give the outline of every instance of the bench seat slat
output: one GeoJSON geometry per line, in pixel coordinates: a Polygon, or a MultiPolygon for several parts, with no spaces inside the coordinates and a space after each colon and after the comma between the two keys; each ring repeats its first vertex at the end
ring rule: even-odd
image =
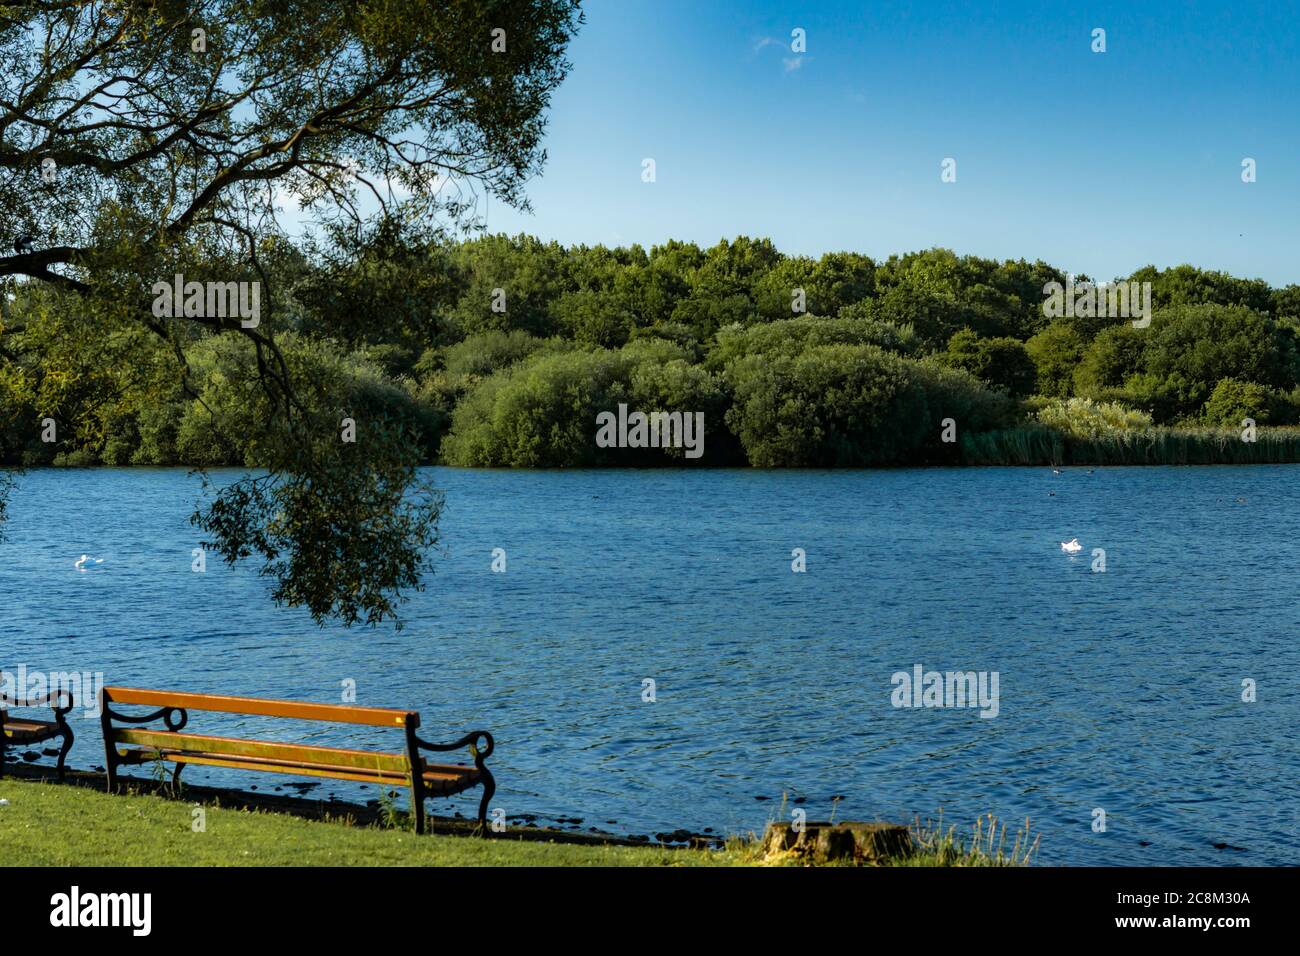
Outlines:
{"type": "Polygon", "coordinates": [[[35,720],[17,720],[11,717],[7,717],[4,722],[4,731],[6,736],[18,741],[38,741],[58,734],[61,729],[57,723],[35,720]]]}
{"type": "MultiPolygon", "coordinates": [[[[409,786],[409,777],[406,773],[346,768],[341,768],[336,765],[314,765],[309,763],[280,761],[269,758],[231,756],[207,753],[196,753],[163,749],[120,749],[116,752],[123,764],[144,764],[160,759],[176,763],[193,764],[235,769],[254,770],[304,776],[321,777],[395,786],[409,786]]],[[[425,764],[422,778],[426,791],[434,795],[448,795],[460,792],[477,784],[481,776],[476,768],[425,764]]]]}
{"type": "Polygon", "coordinates": [[[287,763],[298,763],[401,774],[409,773],[409,759],[403,754],[383,753],[349,749],[271,742],[176,732],[137,729],[115,728],[112,734],[116,743],[137,745],[150,748],[236,757],[250,757],[287,763]]]}
{"type": "Polygon", "coordinates": [[[103,689],[106,701],[113,703],[160,707],[173,707],[193,710],[315,720],[375,726],[404,727],[413,716],[418,726],[418,716],[413,712],[387,708],[360,707],[340,704],[324,704],[296,701],[283,701],[255,698],[163,691],[111,686],[103,689]]]}

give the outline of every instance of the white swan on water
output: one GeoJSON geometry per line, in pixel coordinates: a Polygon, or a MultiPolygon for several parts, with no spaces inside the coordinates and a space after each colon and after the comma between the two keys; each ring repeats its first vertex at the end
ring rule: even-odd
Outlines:
{"type": "Polygon", "coordinates": [[[105,560],[101,558],[96,559],[92,559],[86,554],[84,554],[74,563],[77,570],[84,573],[87,569],[85,566],[87,563],[100,564],[105,560]]]}
{"type": "Polygon", "coordinates": [[[1067,542],[1062,542],[1060,546],[1064,552],[1073,554],[1082,550],[1082,546],[1076,537],[1067,542]]]}

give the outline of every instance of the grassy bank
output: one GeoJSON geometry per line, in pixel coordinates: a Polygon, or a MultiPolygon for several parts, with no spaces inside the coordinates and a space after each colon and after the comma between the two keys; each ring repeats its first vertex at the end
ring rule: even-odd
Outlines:
{"type": "Polygon", "coordinates": [[[0,779],[0,798],[10,801],[0,808],[0,845],[6,865],[77,866],[323,866],[422,865],[447,866],[643,866],[738,865],[751,859],[739,848],[716,851],[593,845],[434,835],[417,837],[408,830],[355,826],[341,820],[308,820],[287,814],[204,807],[204,832],[193,832],[195,803],[149,795],[110,795],[81,787],[0,779]]]}
{"type": "MultiPolygon", "coordinates": [[[[288,814],[203,805],[203,830],[195,832],[197,803],[151,794],[110,795],[85,787],[4,778],[0,786],[0,840],[0,860],[8,866],[718,866],[800,865],[806,861],[793,853],[764,857],[757,842],[734,840],[721,849],[679,849],[523,839],[509,832],[489,839],[436,834],[418,837],[406,829],[356,825],[342,818],[314,820],[288,814]]],[[[1033,853],[1005,853],[987,824],[985,840],[977,823],[974,839],[963,843],[950,831],[917,828],[918,851],[898,865],[913,866],[1019,865],[1029,861],[1033,853]]]]}

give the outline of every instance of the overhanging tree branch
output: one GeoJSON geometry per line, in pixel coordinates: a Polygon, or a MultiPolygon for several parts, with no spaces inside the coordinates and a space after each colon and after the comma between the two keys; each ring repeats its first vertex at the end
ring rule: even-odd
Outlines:
{"type": "MultiPolygon", "coordinates": [[[[415,586],[437,508],[405,512],[404,495],[416,479],[400,431],[374,424],[368,461],[336,446],[328,401],[292,366],[276,338],[279,298],[270,294],[260,326],[191,311],[158,317],[148,306],[153,283],[218,268],[224,281],[254,276],[272,290],[260,251],[287,238],[276,215],[274,185],[291,192],[318,225],[350,222],[355,230],[396,212],[378,184],[398,182],[411,194],[402,211],[431,215],[440,208],[464,226],[475,210],[437,197],[438,174],[448,172],[524,209],[523,183],[541,166],[545,108],[568,68],[563,51],[582,19],[577,0],[125,0],[28,0],[0,4],[0,251],[0,277],[16,277],[78,296],[89,321],[133,323],[169,343],[186,390],[191,391],[184,345],[194,335],[238,335],[251,347],[268,433],[276,432],[268,480],[218,498],[201,520],[228,559],[261,553],[277,580],[276,596],[349,621],[382,619],[392,611],[392,593],[415,586]],[[390,548],[367,556],[343,539],[372,540],[380,527],[395,537],[390,548]],[[335,575],[315,576],[309,547],[335,554],[335,575]]],[[[15,360],[0,338],[0,363],[15,360]]]]}

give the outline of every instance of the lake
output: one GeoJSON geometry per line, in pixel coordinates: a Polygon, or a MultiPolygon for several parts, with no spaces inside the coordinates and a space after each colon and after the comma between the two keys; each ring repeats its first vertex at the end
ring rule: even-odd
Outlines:
{"type": "MultiPolygon", "coordinates": [[[[430,469],[447,499],[437,571],[405,608],[406,629],[317,627],[305,612],[273,606],[265,579],[210,556],[205,574],[190,571],[197,535],[187,522],[199,485],[182,469],[43,470],[23,475],[11,501],[8,543],[0,546],[0,667],[103,672],[108,683],[340,703],[344,682],[356,681],[358,704],[420,709],[426,739],[451,740],[477,726],[495,734],[496,806],[511,819],[645,836],[678,829],[747,834],[799,806],[812,819],[851,819],[906,821],[938,815],[965,828],[989,811],[1016,827],[1029,816],[1046,864],[1300,864],[1300,757],[1297,753],[1300,610],[1294,596],[1297,465],[1204,468],[938,469],[871,471],[668,470],[508,472],[430,469]],[[997,717],[973,707],[894,707],[892,674],[922,669],[998,674],[997,717]],[[105,562],[82,574],[72,566],[83,551],[105,562]],[[506,572],[491,571],[494,548],[506,551],[506,572]],[[792,572],[794,548],[806,551],[806,572],[792,572]],[[1084,550],[1068,556],[1059,544],[1077,536],[1084,550]],[[1105,573],[1094,572],[1093,548],[1105,549],[1105,573]],[[1256,682],[1256,701],[1243,702],[1244,679],[1256,682]],[[1093,832],[1095,809],[1105,810],[1106,832],[1093,832]]],[[[189,768],[185,780],[273,789],[291,778],[189,768]]],[[[103,764],[98,723],[78,716],[74,767],[103,764]]],[[[194,732],[263,731],[254,719],[192,713],[194,732]]],[[[362,742],[348,731],[281,725],[284,739],[362,742]]],[[[474,813],[478,793],[428,802],[431,813],[474,813]]],[[[311,794],[368,799],[375,791],[325,781],[311,794]]]]}

